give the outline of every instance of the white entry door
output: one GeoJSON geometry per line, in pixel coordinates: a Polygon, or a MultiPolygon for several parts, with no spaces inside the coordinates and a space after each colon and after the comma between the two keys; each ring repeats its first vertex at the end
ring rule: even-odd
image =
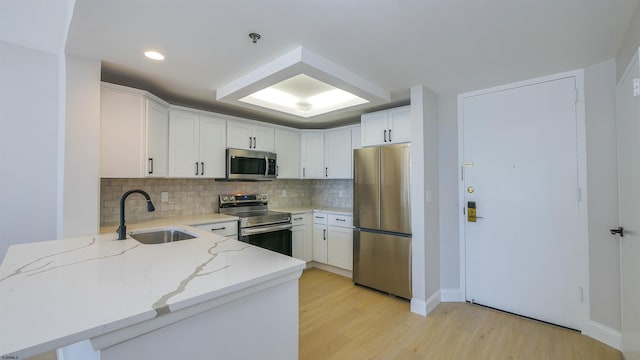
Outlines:
{"type": "Polygon", "coordinates": [[[640,187],[640,96],[633,96],[634,79],[640,83],[640,65],[637,53],[616,89],[616,111],[618,138],[618,155],[620,224],[624,231],[621,240],[621,271],[622,293],[622,349],[626,360],[640,359],[640,187]]]}
{"type": "Polygon", "coordinates": [[[584,300],[587,280],[587,239],[581,228],[578,152],[578,131],[576,75],[564,77],[461,95],[459,99],[462,131],[463,200],[464,212],[465,270],[466,300],[491,307],[575,329],[581,330],[586,319],[587,309],[584,300]],[[473,206],[478,219],[474,222],[467,215],[473,206]]]}

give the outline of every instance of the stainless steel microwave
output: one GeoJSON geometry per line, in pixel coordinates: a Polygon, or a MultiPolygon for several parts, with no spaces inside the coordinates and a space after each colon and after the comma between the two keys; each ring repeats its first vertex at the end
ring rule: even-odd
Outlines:
{"type": "Polygon", "coordinates": [[[226,153],[226,179],[231,180],[272,180],[276,179],[277,173],[277,154],[269,152],[261,151],[227,148],[226,153]]]}

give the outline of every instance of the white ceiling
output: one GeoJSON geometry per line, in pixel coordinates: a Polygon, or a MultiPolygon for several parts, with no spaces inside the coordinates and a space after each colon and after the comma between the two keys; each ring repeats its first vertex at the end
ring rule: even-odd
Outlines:
{"type": "Polygon", "coordinates": [[[301,45],[391,92],[393,105],[408,103],[410,87],[423,84],[436,92],[454,94],[588,66],[614,57],[639,0],[246,0],[77,0],[67,42],[67,53],[103,60],[103,80],[144,88],[173,103],[238,115],[298,127],[327,127],[356,121],[364,110],[333,113],[318,117],[310,124],[288,115],[276,116],[215,102],[217,89],[301,45]],[[142,54],[145,49],[157,49],[167,57],[163,62],[150,62],[142,54]],[[263,38],[254,45],[247,35],[251,32],[259,32],[263,38]]]}

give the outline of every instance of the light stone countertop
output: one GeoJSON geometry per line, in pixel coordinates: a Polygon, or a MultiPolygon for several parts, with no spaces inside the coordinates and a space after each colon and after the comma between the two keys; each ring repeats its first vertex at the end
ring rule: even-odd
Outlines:
{"type": "MultiPolygon", "coordinates": [[[[200,236],[196,239],[147,246],[129,238],[118,241],[115,233],[41,242],[11,245],[0,267],[0,317],[3,328],[0,338],[0,356],[28,357],[80,341],[155,320],[164,315],[189,308],[195,305],[231,298],[240,292],[254,289],[262,284],[295,274],[299,277],[306,264],[302,261],[189,226],[173,226],[200,236]]],[[[165,219],[167,224],[176,225],[174,221],[165,219]]],[[[152,222],[158,226],[165,222],[152,222]]]]}
{"type": "Polygon", "coordinates": [[[282,208],[273,208],[272,210],[278,211],[289,212],[293,214],[298,214],[307,212],[318,211],[342,215],[353,215],[353,208],[324,207],[313,207],[309,206],[309,207],[282,208]]]}
{"type": "MultiPolygon", "coordinates": [[[[212,214],[184,217],[175,217],[161,218],[139,223],[126,223],[127,233],[134,231],[165,227],[169,227],[179,225],[187,225],[192,226],[204,224],[225,222],[228,221],[237,221],[239,217],[224,214],[214,213],[212,214]]],[[[100,234],[113,233],[117,232],[118,225],[111,225],[107,226],[100,227],[100,234]]]]}

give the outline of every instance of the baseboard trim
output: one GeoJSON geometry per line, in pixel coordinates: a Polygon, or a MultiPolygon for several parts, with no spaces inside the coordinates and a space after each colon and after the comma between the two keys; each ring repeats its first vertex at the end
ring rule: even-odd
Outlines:
{"type": "Polygon", "coordinates": [[[598,323],[594,321],[588,321],[585,328],[582,332],[583,334],[612,347],[618,350],[622,350],[622,334],[618,331],[611,328],[605,325],[598,323]]]}
{"type": "Polygon", "coordinates": [[[353,278],[352,271],[336,267],[331,265],[319,263],[314,261],[312,261],[307,263],[306,269],[313,268],[311,267],[316,268],[329,272],[351,279],[353,278]]]}
{"type": "Polygon", "coordinates": [[[451,288],[447,289],[442,289],[440,290],[441,294],[441,302],[463,302],[465,301],[462,294],[462,290],[458,288],[451,288]]]}
{"type": "Polygon", "coordinates": [[[427,314],[426,308],[427,310],[426,302],[420,299],[412,298],[410,304],[411,312],[419,315],[426,316],[427,314]]]}
{"type": "Polygon", "coordinates": [[[441,294],[439,290],[431,296],[425,301],[420,299],[412,298],[411,301],[411,312],[418,314],[418,315],[427,316],[440,302],[441,294]]]}

